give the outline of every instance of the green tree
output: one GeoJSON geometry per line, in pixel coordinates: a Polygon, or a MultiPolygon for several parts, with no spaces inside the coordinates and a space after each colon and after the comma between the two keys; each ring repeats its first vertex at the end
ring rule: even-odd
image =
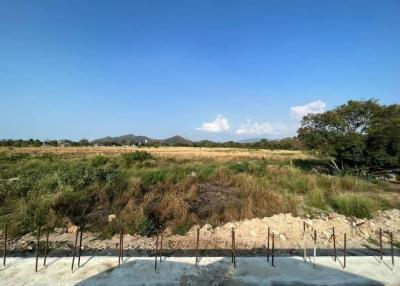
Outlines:
{"type": "Polygon", "coordinates": [[[395,105],[387,106],[381,105],[375,100],[369,100],[365,101],[350,101],[345,104],[324,113],[307,115],[303,117],[300,129],[298,131],[299,138],[307,148],[317,150],[323,155],[328,156],[332,161],[332,165],[336,168],[366,168],[370,169],[387,168],[399,166],[400,148],[400,105],[395,105]]]}

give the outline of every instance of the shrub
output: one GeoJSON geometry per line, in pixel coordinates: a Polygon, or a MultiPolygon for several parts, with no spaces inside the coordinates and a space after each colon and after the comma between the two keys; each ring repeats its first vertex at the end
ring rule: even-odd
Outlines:
{"type": "Polygon", "coordinates": [[[159,170],[155,169],[157,170],[153,170],[145,172],[140,176],[143,186],[148,187],[152,185],[154,185],[165,180],[166,178],[166,172],[164,171],[159,170]]]}
{"type": "Polygon", "coordinates": [[[146,218],[142,218],[136,223],[135,228],[136,233],[142,236],[145,236],[149,237],[157,234],[157,229],[154,223],[151,219],[146,218]]]}
{"type": "Polygon", "coordinates": [[[133,162],[142,162],[146,160],[152,159],[154,158],[152,154],[148,152],[144,151],[137,151],[130,153],[126,153],[121,155],[127,166],[131,166],[133,162]]]}
{"type": "Polygon", "coordinates": [[[95,167],[98,167],[107,163],[109,159],[109,158],[102,155],[98,155],[94,157],[91,160],[91,165],[95,167]]]}
{"type": "Polygon", "coordinates": [[[182,223],[176,224],[173,230],[173,233],[178,235],[182,235],[182,236],[187,234],[191,228],[193,224],[192,222],[184,222],[182,223]]]}
{"type": "Polygon", "coordinates": [[[62,216],[67,217],[74,223],[80,223],[81,221],[89,210],[90,204],[88,197],[86,193],[82,192],[73,191],[69,189],[58,192],[55,197],[52,205],[52,209],[58,214],[62,216]]]}
{"type": "Polygon", "coordinates": [[[340,213],[347,216],[354,216],[360,218],[371,218],[373,214],[378,208],[377,204],[372,200],[370,198],[364,197],[358,195],[354,195],[340,194],[334,198],[332,206],[336,210],[340,213]]]}

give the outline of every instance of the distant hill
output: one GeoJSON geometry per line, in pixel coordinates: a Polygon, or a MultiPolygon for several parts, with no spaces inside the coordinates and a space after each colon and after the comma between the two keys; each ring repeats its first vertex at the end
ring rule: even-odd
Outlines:
{"type": "Polygon", "coordinates": [[[190,140],[178,135],[165,139],[156,139],[150,138],[146,136],[138,136],[131,134],[126,135],[113,137],[108,136],[103,138],[96,139],[91,142],[92,144],[103,145],[109,145],[113,144],[120,145],[131,145],[136,144],[134,145],[153,143],[159,143],[163,145],[192,145],[193,141],[190,140]]]}
{"type": "Polygon", "coordinates": [[[261,141],[263,139],[261,138],[252,138],[248,139],[236,141],[238,143],[256,143],[261,141]]]}
{"type": "Polygon", "coordinates": [[[160,143],[164,144],[165,145],[192,145],[193,143],[194,142],[190,140],[178,135],[171,137],[160,141],[160,143]]]}
{"type": "Polygon", "coordinates": [[[113,144],[126,145],[139,144],[143,144],[146,142],[158,142],[158,140],[152,139],[146,136],[136,136],[132,134],[127,134],[129,135],[126,135],[114,137],[107,136],[107,137],[97,139],[92,141],[91,143],[101,145],[113,144]]]}

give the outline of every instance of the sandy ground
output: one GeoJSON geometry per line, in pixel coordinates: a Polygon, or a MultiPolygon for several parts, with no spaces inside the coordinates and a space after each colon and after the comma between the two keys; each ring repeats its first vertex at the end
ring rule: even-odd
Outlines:
{"type": "Polygon", "coordinates": [[[275,257],[274,267],[266,261],[265,257],[237,257],[235,269],[229,257],[214,257],[202,258],[196,267],[194,257],[163,258],[162,263],[158,262],[156,272],[154,258],[133,257],[125,259],[122,265],[118,266],[117,257],[81,257],[81,266],[71,271],[71,258],[51,257],[46,267],[42,266],[42,259],[40,260],[39,271],[35,273],[35,259],[16,257],[9,259],[5,268],[0,269],[0,277],[1,285],[142,285],[287,285],[400,285],[400,273],[398,268],[392,268],[389,257],[384,257],[384,262],[380,263],[376,257],[348,257],[346,268],[342,267],[343,259],[334,262],[332,257],[317,257],[315,265],[307,259],[306,261],[298,257],[275,257]]]}

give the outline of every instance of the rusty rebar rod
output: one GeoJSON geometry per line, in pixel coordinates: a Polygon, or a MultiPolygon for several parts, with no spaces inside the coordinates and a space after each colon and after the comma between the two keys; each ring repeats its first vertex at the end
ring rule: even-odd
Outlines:
{"type": "Polygon", "coordinates": [[[306,243],[307,239],[306,234],[306,223],[307,222],[303,221],[303,236],[304,248],[304,252],[303,254],[305,263],[307,260],[307,247],[306,243]]]}
{"type": "Polygon", "coordinates": [[[380,235],[379,233],[380,237],[380,258],[382,264],[383,258],[383,237],[382,230],[380,227],[380,233],[379,231],[380,235]]]}
{"type": "Polygon", "coordinates": [[[274,266],[275,251],[274,240],[275,235],[273,232],[272,237],[272,265],[274,268],[275,264],[274,266]]]}
{"type": "Polygon", "coordinates": [[[390,232],[390,236],[391,250],[392,266],[394,267],[395,262],[394,261],[394,254],[393,239],[393,232],[390,232]]]}
{"type": "Polygon", "coordinates": [[[336,241],[335,228],[333,227],[332,231],[333,231],[332,235],[333,239],[333,248],[334,260],[335,262],[337,258],[336,249],[336,241]]]}
{"type": "Polygon", "coordinates": [[[7,265],[6,264],[7,250],[7,240],[8,230],[8,226],[9,225],[5,224],[5,230],[4,243],[4,247],[3,262],[3,266],[7,265]]]}
{"type": "Polygon", "coordinates": [[[122,224],[121,226],[121,261],[123,264],[124,252],[124,229],[122,224]]]}
{"type": "Polygon", "coordinates": [[[49,236],[50,230],[51,229],[47,228],[46,241],[45,249],[45,253],[43,265],[46,266],[46,264],[48,252],[49,236]]]}
{"type": "Polygon", "coordinates": [[[155,271],[157,271],[157,259],[158,243],[159,238],[158,233],[156,238],[155,253],[155,271]]]}
{"type": "Polygon", "coordinates": [[[198,265],[199,253],[199,240],[200,232],[200,228],[197,228],[196,244],[196,258],[195,263],[196,267],[198,265]]]}
{"type": "Polygon", "coordinates": [[[160,253],[159,258],[161,264],[162,262],[162,258],[163,242],[163,234],[161,231],[160,238],[160,253]]]}
{"type": "Polygon", "coordinates": [[[313,236],[314,244],[313,259],[313,266],[315,266],[316,259],[316,255],[317,241],[317,233],[315,229],[314,231],[314,238],[313,236]]]}
{"type": "Polygon", "coordinates": [[[73,271],[74,267],[75,257],[76,253],[77,241],[78,241],[79,227],[76,231],[75,241],[73,251],[73,256],[71,268],[71,271],[73,271]]]}
{"type": "Polygon", "coordinates": [[[270,253],[270,227],[268,227],[267,243],[267,260],[269,263],[270,253]]]}
{"type": "Polygon", "coordinates": [[[122,241],[122,226],[120,227],[119,242],[118,257],[118,265],[120,265],[121,261],[121,257],[122,241]]]}
{"type": "Polygon", "coordinates": [[[40,239],[40,232],[41,228],[39,224],[38,229],[37,237],[36,252],[36,256],[35,271],[36,273],[38,270],[38,259],[39,255],[40,239]]]}
{"type": "Polygon", "coordinates": [[[347,267],[346,266],[346,233],[344,233],[344,261],[343,268],[347,267]]]}
{"type": "Polygon", "coordinates": [[[82,242],[84,227],[84,225],[83,222],[79,228],[80,232],[80,239],[78,253],[78,269],[80,266],[81,251],[82,249],[82,242]]]}
{"type": "Polygon", "coordinates": [[[233,228],[232,229],[232,261],[235,269],[236,265],[236,254],[235,239],[235,232],[233,228]]]}

